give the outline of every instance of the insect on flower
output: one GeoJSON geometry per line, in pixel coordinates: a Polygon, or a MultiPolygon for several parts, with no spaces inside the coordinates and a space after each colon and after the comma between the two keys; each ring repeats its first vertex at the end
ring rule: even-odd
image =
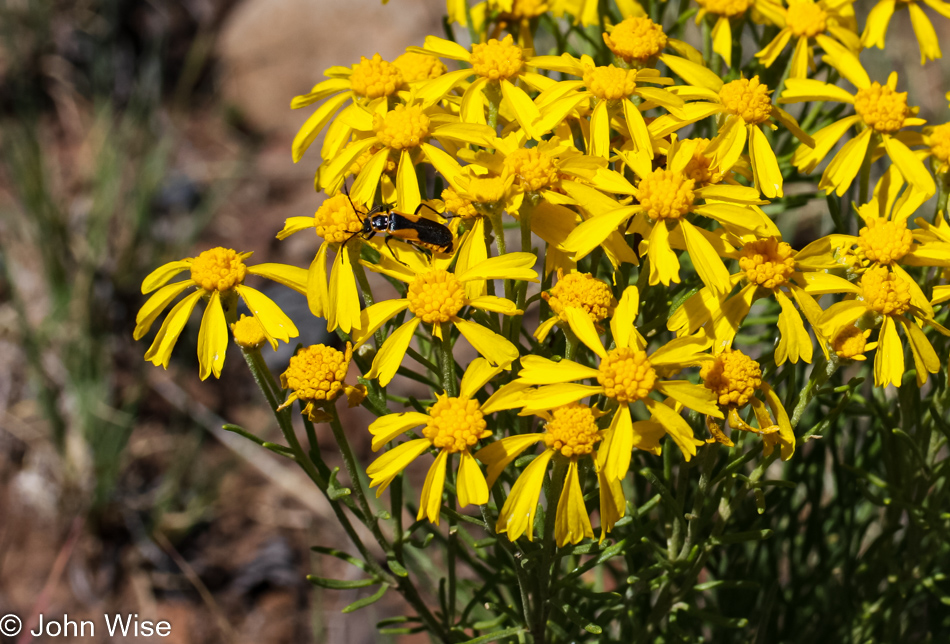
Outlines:
{"type": "Polygon", "coordinates": [[[444,225],[419,215],[419,211],[424,207],[433,208],[423,203],[418,206],[413,214],[395,211],[393,204],[384,203],[374,206],[369,212],[363,211],[362,217],[351,200],[353,208],[363,225],[362,230],[353,233],[344,243],[345,244],[357,234],[368,240],[378,233],[386,235],[385,243],[396,260],[401,262],[388,244],[393,237],[427,251],[450,254],[454,247],[454,238],[450,229],[444,225]]]}

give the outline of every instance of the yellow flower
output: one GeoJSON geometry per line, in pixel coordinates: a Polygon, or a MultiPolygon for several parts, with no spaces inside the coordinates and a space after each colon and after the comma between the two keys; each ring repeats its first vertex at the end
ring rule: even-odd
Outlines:
{"type": "Polygon", "coordinates": [[[533,336],[540,341],[543,341],[555,324],[570,324],[572,317],[566,312],[570,308],[578,309],[588,316],[596,326],[612,314],[617,303],[608,284],[587,273],[570,273],[566,275],[559,268],[557,283],[548,291],[541,292],[542,297],[549,305],[554,315],[539,325],[533,336]]]}
{"type": "Polygon", "coordinates": [[[202,381],[212,374],[219,378],[224,362],[228,343],[228,322],[237,322],[237,300],[238,294],[262,326],[268,337],[288,342],[290,338],[299,336],[297,328],[272,300],[259,291],[243,284],[248,273],[258,275],[285,285],[302,293],[306,293],[306,277],[303,269],[277,264],[245,265],[245,261],[251,254],[218,247],[204,251],[196,257],[168,263],[158,268],[146,277],[142,285],[142,293],[155,292],[137,313],[134,339],[141,339],[164,310],[181,294],[192,287],[196,289],[172,308],[145,355],[145,360],[167,368],[175,343],[199,300],[206,299],[207,303],[201,322],[198,341],[199,373],[202,381]],[[186,270],[190,272],[190,278],[168,284],[171,279],[186,270]]]}
{"type": "Polygon", "coordinates": [[[950,122],[924,129],[924,142],[928,149],[927,156],[931,158],[935,174],[947,173],[950,168],[950,122]]]}
{"type": "MultiPolygon", "coordinates": [[[[818,326],[821,310],[812,295],[843,292],[851,287],[845,279],[822,272],[822,269],[835,266],[833,259],[806,265],[799,264],[798,256],[813,257],[816,247],[824,248],[825,241],[821,240],[798,253],[777,234],[760,240],[750,236],[734,241],[738,249],[726,255],[739,261],[739,272],[731,276],[729,291],[736,285],[745,282],[744,286],[734,295],[724,299],[707,286],[691,296],[668,318],[667,327],[681,336],[693,333],[705,325],[718,348],[730,346],[754,301],[759,297],[773,296],[780,306],[778,325],[780,339],[775,352],[775,363],[781,366],[787,359],[796,364],[800,359],[810,363],[813,355],[812,343],[796,304],[814,329],[818,326]]],[[[825,345],[821,341],[820,346],[825,351],[825,345]]]]}
{"type": "Polygon", "coordinates": [[[450,397],[446,394],[437,395],[435,404],[428,409],[428,413],[408,412],[381,416],[368,427],[373,436],[372,449],[376,451],[412,428],[423,425],[422,437],[400,444],[379,457],[366,470],[371,479],[370,487],[379,486],[375,494],[379,497],[397,475],[419,456],[431,448],[439,449],[437,457],[430,468],[422,490],[417,519],[427,518],[438,526],[447,464],[452,454],[459,454],[460,459],[456,487],[459,504],[464,507],[470,504],[482,505],[489,501],[489,487],[471,451],[478,441],[492,435],[485,417],[494,412],[518,406],[518,396],[509,395],[511,390],[498,390],[484,403],[480,403],[475,396],[503,368],[491,366],[485,358],[476,358],[468,367],[462,377],[459,397],[450,397]]]}
{"type": "MultiPolygon", "coordinates": [[[[788,416],[780,400],[768,384],[763,381],[760,364],[740,351],[726,348],[703,365],[700,375],[706,387],[716,394],[720,407],[726,411],[728,424],[733,428],[758,434],[763,438],[765,455],[769,457],[775,445],[780,445],[782,460],[788,460],[793,455],[796,441],[788,416]],[[751,403],[759,428],[755,428],[740,417],[739,410],[751,403]],[[765,398],[765,403],[754,395],[756,391],[761,391],[765,398]],[[773,421],[766,406],[766,402],[777,420],[773,421]]],[[[732,442],[724,435],[718,423],[707,415],[707,426],[718,441],[731,446],[732,442]]]]}
{"type": "Polygon", "coordinates": [[[286,401],[279,406],[278,411],[290,407],[296,400],[304,404],[301,412],[314,422],[328,422],[331,417],[325,410],[334,403],[341,393],[346,395],[349,407],[354,407],[360,404],[366,395],[365,385],[359,384],[354,386],[346,384],[345,380],[352,357],[352,344],[347,342],[345,352],[320,344],[301,349],[290,359],[288,368],[281,376],[281,387],[291,391],[286,401]]]}
{"type": "Polygon", "coordinates": [[[433,80],[448,72],[446,66],[439,60],[430,56],[414,52],[407,52],[397,57],[392,63],[402,72],[403,77],[406,82],[411,83],[418,81],[433,80]]]}
{"type": "Polygon", "coordinates": [[[788,8],[780,10],[785,20],[779,24],[782,28],[772,41],[761,50],[755,54],[767,68],[771,66],[793,38],[797,39],[792,57],[789,78],[807,78],[809,69],[815,71],[812,40],[825,49],[828,40],[835,39],[851,51],[858,52],[861,47],[856,31],[856,23],[851,0],[788,0],[788,8]]]}
{"type": "Polygon", "coordinates": [[[560,56],[540,56],[533,59],[533,66],[583,78],[576,81],[559,81],[558,90],[566,93],[578,90],[573,96],[579,100],[595,100],[596,104],[590,119],[590,154],[606,158],[610,156],[610,120],[615,118],[624,122],[634,146],[634,151],[646,154],[649,158],[653,158],[653,142],[641,111],[657,106],[676,112],[683,104],[683,100],[665,89],[643,86],[643,83],[662,85],[669,85],[673,83],[672,79],[664,77],[655,69],[626,69],[614,66],[597,66],[591,57],[585,55],[578,59],[565,52],[560,56]],[[639,105],[633,104],[630,97],[636,97],[643,102],[639,105]]]}
{"type": "Polygon", "coordinates": [[[538,127],[542,116],[538,107],[524,90],[516,85],[519,80],[534,91],[542,91],[556,84],[554,80],[528,70],[535,64],[529,52],[514,44],[512,36],[508,35],[503,40],[491,39],[484,43],[475,43],[470,51],[456,43],[433,36],[427,36],[424,48],[409,48],[409,51],[466,62],[472,67],[446,73],[438,79],[421,86],[415,97],[427,106],[440,101],[454,89],[466,83],[473,75],[477,79],[466,87],[461,99],[460,116],[464,123],[485,124],[485,92],[490,84],[502,94],[501,108],[514,116],[515,120],[530,138],[539,140],[546,130],[538,127]]]}
{"type": "Polygon", "coordinates": [[[363,239],[357,234],[364,228],[349,196],[341,193],[327,199],[321,204],[313,217],[293,217],[286,219],[284,228],[276,235],[281,241],[295,233],[312,228],[323,239],[307,274],[306,293],[310,310],[313,315],[327,320],[327,331],[333,331],[339,327],[345,334],[360,328],[360,300],[351,262],[363,239]],[[328,281],[327,270],[328,252],[331,247],[337,251],[328,281]],[[342,246],[352,239],[353,254],[342,246]]]}
{"type": "Polygon", "coordinates": [[[781,12],[782,6],[773,0],[697,0],[700,9],[696,16],[696,24],[700,23],[706,15],[715,16],[715,23],[712,30],[712,45],[713,51],[722,57],[727,67],[732,67],[732,50],[734,42],[740,38],[741,32],[734,37],[732,31],[731,20],[741,20],[751,7],[753,20],[760,23],[766,21],[779,24],[782,18],[781,12]]]}
{"type": "Polygon", "coordinates": [[[921,2],[917,0],[879,0],[867,17],[865,29],[861,37],[861,44],[866,47],[877,47],[883,49],[885,45],[885,35],[894,10],[908,8],[912,25],[920,47],[922,65],[929,60],[935,60],[941,58],[942,54],[939,46],[939,39],[930,20],[919,5],[924,4],[945,17],[950,18],[950,4],[941,0],[925,0],[921,2]]]}
{"type": "Polygon", "coordinates": [[[517,315],[522,313],[511,300],[489,295],[470,298],[466,295],[465,283],[474,280],[511,279],[537,281],[537,273],[531,268],[538,259],[531,253],[511,253],[485,260],[460,272],[448,271],[453,257],[427,259],[419,253],[408,252],[400,255],[403,263],[398,263],[383,255],[377,265],[364,264],[371,269],[408,284],[406,297],[377,303],[361,312],[361,329],[354,335],[357,348],[367,341],[385,323],[408,308],[412,317],[390,334],[377,352],[367,379],[378,378],[380,385],[386,386],[396,374],[415,331],[422,322],[432,325],[433,337],[443,339],[443,325],[453,324],[475,349],[493,365],[508,368],[518,357],[518,350],[509,340],[480,324],[457,315],[466,306],[507,315],[517,315]]]}
{"type": "Polygon", "coordinates": [[[928,198],[936,191],[935,182],[920,160],[908,147],[904,139],[912,133],[900,131],[906,127],[925,124],[925,120],[914,117],[919,108],[907,106],[907,92],[897,93],[897,73],[892,71],[885,85],[872,82],[857,57],[842,47],[831,47],[824,58],[846,79],[858,89],[853,95],[841,87],[813,79],[788,79],[779,103],[814,101],[842,102],[854,105],[856,114],[841,119],[823,128],[814,135],[814,146],[798,148],[792,159],[793,164],[802,172],[811,172],[841,140],[853,125],[859,128],[858,134],[842,146],[825,168],[818,187],[842,197],[860,170],[866,155],[877,156],[882,146],[907,181],[928,198]]]}
{"type": "Polygon", "coordinates": [[[837,333],[832,340],[832,348],[838,358],[859,361],[866,361],[865,352],[872,350],[878,346],[876,342],[867,343],[867,341],[871,333],[871,329],[862,330],[852,324],[852,325],[842,327],[837,333]]]}
{"type": "Polygon", "coordinates": [[[317,187],[331,193],[337,192],[354,162],[366,151],[375,147],[378,151],[363,165],[351,187],[351,196],[356,203],[372,203],[382,175],[393,156],[398,157],[396,172],[397,208],[405,212],[414,212],[421,202],[415,164],[425,158],[440,172],[448,163],[450,168],[458,165],[447,152],[427,142],[433,138],[449,149],[454,149],[449,142],[472,143],[485,146],[490,144],[495,134],[489,126],[459,122],[459,118],[435,106],[426,107],[416,102],[408,104],[397,104],[392,110],[384,103],[380,103],[372,110],[357,108],[349,112],[346,121],[354,133],[355,141],[332,158],[326,158],[318,174],[317,187]]]}
{"type": "Polygon", "coordinates": [[[667,37],[661,25],[654,22],[645,15],[632,15],[615,25],[608,25],[603,37],[605,43],[617,59],[621,60],[635,68],[654,67],[658,56],[668,47],[685,57],[698,63],[702,61],[702,55],[688,43],[667,37]]]}
{"type": "Polygon", "coordinates": [[[904,349],[897,331],[898,325],[902,327],[911,347],[916,371],[917,385],[921,386],[926,382],[930,373],[938,373],[940,363],[931,343],[917,322],[926,323],[945,335],[950,335],[950,331],[934,321],[930,315],[914,301],[912,285],[883,266],[876,266],[867,270],[856,285],[849,284],[849,298],[830,306],[822,315],[820,321],[827,337],[835,337],[845,328],[857,323],[858,328],[871,328],[880,325],[874,367],[876,386],[900,385],[904,374],[904,349]],[[918,321],[908,320],[908,314],[918,321]]]}
{"type": "Polygon", "coordinates": [[[574,253],[575,260],[585,256],[620,226],[632,219],[626,231],[642,234],[648,244],[647,254],[650,261],[649,284],[653,285],[679,282],[679,261],[671,246],[673,242],[686,249],[701,279],[717,292],[726,293],[730,289],[729,274],[719,256],[731,250],[722,244],[721,237],[690,222],[689,214],[711,218],[736,235],[752,232],[762,235],[777,233],[775,226],[762,211],[749,206],[764,203],[755,189],[736,185],[708,185],[699,187],[683,171],[693,156],[694,146],[672,147],[668,153],[667,168],[654,169],[649,160],[637,155],[622,156],[641,179],[632,191],[640,203],[620,207],[587,220],[575,229],[562,244],[563,249],[574,253]]]}
{"type": "MultiPolygon", "coordinates": [[[[370,60],[362,56],[360,63],[348,67],[332,67],[326,70],[325,75],[329,79],[316,84],[309,93],[295,97],[291,103],[291,109],[299,109],[327,99],[308,119],[298,132],[292,145],[293,159],[296,163],[327,125],[338,111],[343,110],[347,102],[351,100],[354,104],[386,102],[387,97],[393,96],[400,90],[406,88],[406,80],[400,66],[384,61],[377,52],[370,60]]],[[[352,111],[352,105],[346,109],[346,113],[352,111]]]]}
{"type": "Polygon", "coordinates": [[[771,101],[771,91],[756,75],[749,79],[742,78],[726,83],[709,69],[685,59],[664,55],[660,59],[692,86],[684,89],[672,88],[677,94],[704,99],[688,106],[688,123],[715,114],[725,115],[717,135],[705,151],[721,169],[728,170],[736,163],[745,149],[747,142],[756,187],[768,198],[783,197],[783,180],[774,151],[762,130],[762,125],[777,130],[773,120],[781,124],[806,146],[814,146],[814,140],[801,129],[794,118],[771,101]]]}
{"type": "Polygon", "coordinates": [[[243,349],[258,349],[267,341],[270,345],[275,352],[278,346],[278,341],[274,338],[268,335],[264,328],[256,317],[241,314],[240,319],[230,324],[230,327],[236,344],[243,349]]]}
{"type": "Polygon", "coordinates": [[[626,289],[610,322],[611,331],[616,347],[608,351],[604,346],[591,319],[579,308],[567,308],[567,314],[578,338],[600,358],[599,367],[592,368],[567,359],[557,362],[538,356],[521,357],[522,368],[517,381],[527,385],[541,385],[537,390],[524,396],[523,414],[552,409],[594,395],[604,395],[617,406],[605,438],[604,472],[609,480],[622,479],[628,471],[633,446],[658,452],[658,425],[674,439],[688,461],[696,452],[696,446],[703,443],[694,439],[691,427],[672,407],[677,403],[705,414],[722,418],[713,393],[703,387],[684,380],[665,380],[660,376],[665,373],[675,373],[690,365],[697,365],[708,356],[703,353],[710,345],[709,339],[702,335],[675,339],[648,355],[642,337],[633,325],[639,309],[638,288],[631,286],[626,289]],[[629,405],[641,401],[653,419],[632,423],[629,405]],[[653,399],[650,394],[654,391],[669,397],[669,405],[653,399]],[[573,382],[588,379],[597,381],[597,385],[584,385],[573,382]]]}
{"type": "MultiPolygon", "coordinates": [[[[612,528],[615,522],[625,514],[625,501],[620,481],[607,479],[596,459],[595,446],[605,432],[598,429],[597,418],[604,414],[595,408],[574,402],[551,410],[537,412],[545,421],[545,432],[510,436],[490,444],[476,453],[475,457],[488,466],[488,487],[492,486],[504,469],[529,447],[539,442],[544,442],[546,449],[529,464],[515,482],[499,515],[496,528],[498,533],[506,533],[511,541],[515,541],[526,532],[529,540],[533,540],[533,528],[535,513],[540,504],[541,489],[546,479],[545,474],[550,461],[566,463],[567,470],[556,510],[554,538],[559,548],[594,536],[586,508],[578,470],[578,460],[585,457],[594,458],[600,486],[601,542],[612,528]]],[[[553,499],[549,499],[547,511],[552,511],[553,499]]]]}

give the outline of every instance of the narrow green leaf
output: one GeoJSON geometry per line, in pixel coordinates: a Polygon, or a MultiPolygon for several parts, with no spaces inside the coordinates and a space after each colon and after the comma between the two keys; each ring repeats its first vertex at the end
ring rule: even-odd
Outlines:
{"type": "Polygon", "coordinates": [[[341,612],[344,613],[350,613],[370,605],[382,598],[389,588],[389,585],[382,585],[377,592],[372,595],[356,601],[344,608],[341,612]]]}
{"type": "Polygon", "coordinates": [[[509,637],[525,632],[524,627],[514,627],[507,629],[494,632],[471,639],[465,641],[461,644],[484,644],[501,640],[502,638],[509,637]]]}
{"type": "Polygon", "coordinates": [[[307,575],[306,579],[313,585],[330,589],[349,589],[367,587],[379,583],[379,581],[375,579],[343,580],[336,580],[327,578],[323,578],[315,575],[307,575]]]}

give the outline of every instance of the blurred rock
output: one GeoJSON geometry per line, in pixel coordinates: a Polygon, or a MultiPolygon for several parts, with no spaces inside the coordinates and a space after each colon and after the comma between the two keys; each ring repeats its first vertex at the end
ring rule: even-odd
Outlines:
{"type": "Polygon", "coordinates": [[[324,79],[323,70],[334,65],[350,65],[377,52],[389,60],[397,56],[409,45],[421,45],[426,34],[441,33],[440,21],[444,3],[421,0],[404,0],[385,6],[377,0],[354,0],[344,3],[315,2],[311,0],[243,0],[233,11],[222,28],[217,47],[224,97],[239,109],[247,125],[261,132],[292,136],[312,110],[306,109],[291,113],[289,105],[293,96],[308,92],[312,86],[324,79]]]}

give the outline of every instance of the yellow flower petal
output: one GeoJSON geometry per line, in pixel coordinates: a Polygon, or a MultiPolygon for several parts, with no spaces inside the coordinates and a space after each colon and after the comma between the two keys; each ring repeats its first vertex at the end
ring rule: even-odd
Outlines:
{"type": "Polygon", "coordinates": [[[602,358],[606,358],[607,353],[600,339],[596,329],[589,315],[582,309],[575,307],[566,307],[563,312],[568,319],[568,323],[571,329],[580,341],[582,342],[596,354],[602,358]]]}
{"type": "Polygon", "coordinates": [[[724,417],[718,405],[716,393],[705,386],[691,383],[685,380],[658,380],[655,386],[657,390],[688,408],[709,416],[720,418],[724,417]]]}
{"type": "Polygon", "coordinates": [[[575,402],[587,397],[603,393],[603,386],[590,386],[572,383],[562,383],[544,386],[525,396],[525,402],[522,414],[527,414],[544,411],[575,402]]]}
{"type": "Polygon", "coordinates": [[[475,349],[493,365],[506,369],[510,367],[511,363],[518,359],[519,355],[518,349],[509,340],[489,329],[474,322],[459,318],[452,321],[456,327],[475,349]]]}
{"type": "Polygon", "coordinates": [[[547,466],[554,454],[553,450],[545,450],[528,465],[513,486],[506,502],[499,515],[496,527],[496,531],[500,533],[506,533],[511,541],[515,541],[527,531],[528,540],[533,540],[533,533],[535,513],[539,505],[539,500],[541,489],[546,478],[545,474],[547,466]]]}
{"type": "Polygon", "coordinates": [[[409,303],[407,299],[396,299],[379,302],[361,312],[361,322],[359,330],[353,335],[354,349],[358,348],[375,334],[378,329],[389,320],[408,307],[409,303]]]}
{"type": "Polygon", "coordinates": [[[443,449],[439,453],[429,470],[426,477],[420,497],[419,510],[416,519],[420,520],[424,517],[428,518],[430,522],[439,525],[443,491],[446,475],[448,452],[443,449]]]}
{"type": "MultiPolygon", "coordinates": [[[[467,49],[456,43],[439,37],[430,35],[425,38],[424,49],[419,51],[419,53],[434,54],[440,57],[458,60],[469,61],[471,54],[467,49]]],[[[408,48],[407,51],[414,51],[416,48],[408,48]]]]}
{"type": "Polygon", "coordinates": [[[557,507],[555,523],[555,536],[558,547],[563,547],[569,543],[575,544],[581,541],[586,537],[593,538],[593,532],[584,501],[583,493],[581,489],[578,474],[577,462],[571,459],[557,507]]]}
{"type": "Polygon", "coordinates": [[[431,418],[426,414],[415,412],[403,412],[405,413],[390,414],[380,417],[370,424],[369,431],[373,435],[372,450],[377,451],[384,445],[414,427],[427,424],[431,418]]]}
{"type": "Polygon", "coordinates": [[[904,365],[903,348],[893,318],[885,315],[880,331],[874,364],[875,384],[882,387],[892,384],[898,388],[901,383],[904,371],[904,365]]]}
{"type": "Polygon", "coordinates": [[[315,227],[315,221],[314,217],[308,216],[298,216],[285,219],[285,224],[282,230],[278,232],[276,236],[278,240],[283,240],[296,233],[307,229],[311,229],[315,227]]]}
{"type": "Polygon", "coordinates": [[[775,154],[761,129],[756,126],[752,126],[748,129],[751,135],[749,149],[756,187],[768,198],[783,197],[782,183],[782,177],[775,154]]]}
{"type": "Polygon", "coordinates": [[[748,127],[742,119],[734,115],[729,115],[719,132],[713,140],[706,146],[705,155],[711,159],[710,166],[719,167],[721,172],[725,172],[732,168],[739,159],[746,146],[748,134],[748,127]]]}
{"type": "Polygon", "coordinates": [[[937,60],[942,56],[937,35],[930,20],[916,2],[911,2],[907,4],[911,19],[912,26],[918,41],[921,53],[921,65],[925,64],[928,60],[937,60]]]}
{"type": "Polygon", "coordinates": [[[541,119],[540,111],[530,97],[522,90],[505,78],[501,83],[502,96],[514,112],[517,121],[530,138],[540,140],[542,133],[536,129],[536,125],[541,119]]]}
{"type": "Polygon", "coordinates": [[[702,441],[697,441],[689,424],[675,411],[666,405],[651,399],[644,399],[644,402],[651,413],[653,418],[663,426],[667,432],[680,448],[686,461],[691,460],[692,456],[696,455],[696,444],[702,445],[702,441]]]}
{"type": "Polygon", "coordinates": [[[781,307],[781,311],[778,320],[778,326],[781,337],[775,352],[775,360],[777,365],[782,365],[787,359],[796,364],[800,358],[809,363],[812,359],[812,343],[801,317],[791,300],[780,290],[774,290],[775,296],[781,307]]]}
{"type": "Polygon", "coordinates": [[[699,334],[675,338],[658,349],[648,358],[653,366],[678,366],[697,365],[710,357],[705,353],[710,347],[713,342],[701,331],[699,334]]]}
{"type": "Polygon", "coordinates": [[[680,223],[679,229],[683,232],[688,253],[699,276],[705,284],[720,294],[725,296],[732,288],[729,273],[716,251],[709,242],[691,223],[684,219],[680,223]]]}
{"type": "Polygon", "coordinates": [[[288,343],[291,338],[298,337],[299,331],[290,318],[268,297],[259,291],[244,285],[239,285],[234,288],[242,298],[253,315],[257,317],[264,330],[269,336],[288,343]]]}
{"type": "Polygon", "coordinates": [[[686,59],[666,54],[664,54],[659,57],[672,71],[685,80],[688,84],[705,88],[718,93],[723,85],[722,79],[709,69],[686,59]]]}
{"type": "Polygon", "coordinates": [[[292,156],[294,163],[298,162],[309,147],[332,118],[345,102],[351,99],[351,95],[348,91],[331,97],[314,111],[297,133],[292,144],[292,156]]]}
{"type": "Polygon", "coordinates": [[[314,316],[327,319],[330,306],[328,291],[328,279],[326,266],[329,244],[325,242],[320,246],[307,274],[306,292],[309,309],[314,316]]]}
{"type": "Polygon", "coordinates": [[[474,398],[477,393],[495,376],[503,370],[501,367],[491,365],[488,360],[479,357],[472,361],[468,366],[464,372],[460,387],[460,396],[466,398],[474,398]]]}
{"type": "Polygon", "coordinates": [[[162,286],[157,292],[153,293],[137,313],[136,320],[136,325],[133,335],[135,340],[141,339],[150,329],[154,322],[170,303],[189,287],[195,286],[195,282],[190,279],[162,286]]]}
{"type": "Polygon", "coordinates": [[[629,469],[634,441],[633,425],[628,404],[623,404],[615,412],[598,453],[599,459],[603,453],[603,472],[608,480],[616,481],[625,478],[629,469]]]}
{"type": "Polygon", "coordinates": [[[505,468],[516,459],[529,447],[543,440],[545,434],[539,433],[510,436],[494,442],[476,452],[475,457],[487,465],[487,487],[492,487],[505,468]]]}
{"type": "Polygon", "coordinates": [[[459,504],[462,508],[470,504],[483,505],[489,501],[489,490],[484,475],[472,455],[467,451],[462,451],[460,455],[460,462],[456,484],[456,488],[459,504]]]}
{"type": "Polygon", "coordinates": [[[521,358],[522,369],[518,375],[520,381],[530,385],[545,385],[569,382],[597,377],[600,371],[566,359],[556,362],[540,356],[528,355],[521,358]]]}
{"type": "MultiPolygon", "coordinates": [[[[763,436],[764,448],[763,453],[767,456],[771,454],[773,445],[776,441],[780,443],[781,455],[782,460],[788,461],[795,452],[796,440],[789,418],[780,400],[773,390],[767,383],[763,382],[762,387],[768,404],[780,428],[778,433],[763,436]]],[[[753,397],[753,403],[758,400],[753,397]]]]}
{"type": "Polygon", "coordinates": [[[623,348],[635,347],[642,349],[645,345],[645,341],[635,327],[635,322],[639,309],[639,292],[636,286],[628,286],[624,291],[611,319],[610,324],[611,332],[617,346],[623,348]]]}
{"type": "Polygon", "coordinates": [[[471,299],[467,304],[473,307],[488,311],[500,313],[506,315],[515,315],[520,313],[515,303],[510,300],[500,297],[488,295],[484,295],[471,299]]]}
{"type": "Polygon", "coordinates": [[[516,380],[503,386],[493,393],[481,406],[482,414],[488,414],[499,411],[521,407],[525,392],[531,386],[516,380]]]}
{"type": "Polygon", "coordinates": [[[621,482],[617,480],[611,480],[599,469],[598,474],[601,528],[600,543],[602,543],[607,533],[611,532],[615,524],[625,515],[626,505],[621,482]]]}
{"type": "Polygon", "coordinates": [[[899,321],[905,332],[912,350],[916,372],[917,385],[922,387],[928,378],[928,373],[937,373],[940,369],[940,362],[932,345],[924,333],[916,324],[909,322],[904,318],[900,316],[899,321]]]}
{"type": "Polygon", "coordinates": [[[417,327],[421,322],[421,318],[413,317],[389,336],[378,350],[373,362],[370,372],[365,375],[366,379],[378,378],[380,386],[387,386],[398,370],[417,327]]]}
{"type": "Polygon", "coordinates": [[[214,291],[209,299],[202,317],[198,340],[199,375],[201,380],[205,380],[213,373],[215,378],[219,378],[223,366],[228,345],[229,334],[224,312],[220,300],[220,295],[218,291],[214,291]]]}
{"type": "Polygon", "coordinates": [[[680,283],[679,270],[680,264],[676,255],[669,243],[669,232],[665,221],[658,221],[654,225],[650,233],[647,253],[650,261],[650,269],[649,282],[651,286],[661,283],[665,286],[669,286],[671,282],[680,283]]]}
{"type": "Polygon", "coordinates": [[[456,276],[461,282],[476,279],[484,280],[497,279],[508,279],[538,282],[538,274],[532,268],[537,261],[537,256],[532,253],[520,252],[514,252],[499,256],[490,258],[456,276]]]}
{"type": "Polygon", "coordinates": [[[916,154],[903,143],[895,137],[885,135],[883,139],[888,155],[900,171],[906,181],[914,186],[929,198],[936,193],[936,186],[932,177],[916,154]]]}
{"type": "Polygon", "coordinates": [[[144,358],[156,366],[160,365],[167,369],[171,353],[178,338],[199,299],[202,297],[203,289],[199,289],[188,295],[175,306],[166,317],[152,344],[145,354],[144,358]]]}
{"type": "Polygon", "coordinates": [[[623,223],[636,213],[642,211],[642,206],[635,205],[622,207],[600,215],[595,216],[581,223],[564,241],[561,245],[562,249],[573,254],[575,260],[581,259],[589,254],[594,248],[600,244],[623,223]]]}
{"type": "Polygon", "coordinates": [[[810,101],[826,101],[853,104],[854,96],[842,88],[819,80],[804,78],[788,78],[786,82],[785,89],[777,103],[781,104],[810,101]]]}
{"type": "Polygon", "coordinates": [[[307,270],[302,268],[278,263],[264,263],[248,267],[248,273],[260,276],[288,287],[301,294],[306,294],[308,286],[308,275],[307,270]]]}
{"type": "Polygon", "coordinates": [[[153,271],[143,280],[141,290],[143,294],[149,293],[165,285],[174,277],[180,273],[191,268],[192,260],[188,259],[164,264],[153,271]]]}
{"type": "Polygon", "coordinates": [[[593,156],[601,157],[606,159],[610,154],[610,117],[608,109],[607,101],[599,101],[591,114],[590,123],[590,154],[593,156]]]}
{"type": "Polygon", "coordinates": [[[370,488],[380,486],[376,491],[376,497],[379,497],[397,475],[405,469],[408,465],[432,446],[431,440],[424,438],[420,438],[403,443],[383,454],[367,467],[366,471],[370,478],[370,488]]]}
{"type": "Polygon", "coordinates": [[[713,51],[722,57],[727,67],[731,67],[731,56],[733,43],[729,17],[720,15],[713,28],[712,33],[713,40],[712,45],[713,51]]]}
{"type": "Polygon", "coordinates": [[[828,338],[834,338],[841,329],[854,323],[867,309],[863,303],[853,300],[846,300],[834,304],[825,311],[820,320],[821,329],[824,336],[828,338]]]}

